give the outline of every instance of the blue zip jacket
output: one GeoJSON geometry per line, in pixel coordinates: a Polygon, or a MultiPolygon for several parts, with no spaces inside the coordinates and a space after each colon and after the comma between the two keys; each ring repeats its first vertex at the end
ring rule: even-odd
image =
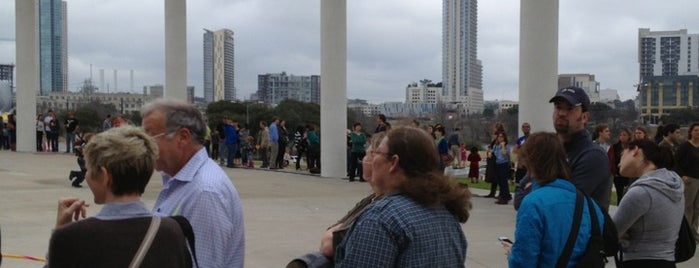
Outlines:
{"type": "MultiPolygon", "coordinates": [[[[509,267],[555,267],[569,236],[575,209],[576,195],[575,186],[567,180],[558,179],[547,184],[541,185],[533,183],[533,191],[525,197],[517,213],[517,217],[515,233],[515,240],[509,258],[509,267]]],[[[585,252],[591,233],[591,227],[587,200],[583,199],[583,209],[580,229],[567,268],[575,265],[585,252]]],[[[595,207],[601,231],[603,233],[604,217],[599,207],[596,203],[595,207]]]]}

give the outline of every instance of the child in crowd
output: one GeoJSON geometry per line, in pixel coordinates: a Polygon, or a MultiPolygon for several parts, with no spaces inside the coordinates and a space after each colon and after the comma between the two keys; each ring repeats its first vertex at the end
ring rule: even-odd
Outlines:
{"type": "Polygon", "coordinates": [[[457,168],[465,168],[465,164],[467,160],[467,151],[464,143],[461,143],[460,148],[460,166],[457,168]]]}
{"type": "Polygon", "coordinates": [[[473,146],[475,147],[471,147],[470,152],[467,159],[470,163],[469,168],[469,173],[468,177],[470,178],[471,183],[476,183],[478,182],[479,174],[479,164],[481,160],[481,158],[477,147],[473,146]]]}
{"type": "Polygon", "coordinates": [[[243,165],[246,165],[248,169],[249,168],[254,168],[254,149],[253,145],[255,144],[255,140],[253,136],[248,136],[245,138],[245,142],[243,146],[243,152],[247,157],[247,163],[243,163],[243,165]]]}

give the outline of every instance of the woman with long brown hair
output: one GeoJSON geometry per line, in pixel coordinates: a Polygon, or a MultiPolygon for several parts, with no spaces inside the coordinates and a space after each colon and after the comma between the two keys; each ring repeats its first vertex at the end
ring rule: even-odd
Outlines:
{"type": "Polygon", "coordinates": [[[608,152],[608,154],[610,165],[610,171],[614,178],[613,181],[615,190],[617,194],[617,204],[620,203],[625,191],[625,187],[629,186],[630,179],[621,175],[618,168],[623,150],[627,149],[629,144],[632,140],[632,136],[631,131],[625,128],[619,129],[618,142],[611,146],[608,152]]]}
{"type": "Polygon", "coordinates": [[[467,221],[471,205],[469,192],[458,185],[439,171],[439,157],[433,140],[425,131],[412,127],[400,127],[390,130],[373,153],[371,182],[375,195],[380,199],[374,202],[358,219],[337,248],[335,254],[335,267],[463,267],[466,256],[466,239],[460,224],[467,221]]]}

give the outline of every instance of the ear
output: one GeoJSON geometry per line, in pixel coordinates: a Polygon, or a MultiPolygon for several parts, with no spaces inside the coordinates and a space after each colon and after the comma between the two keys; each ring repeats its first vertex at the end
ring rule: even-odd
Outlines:
{"type": "Polygon", "coordinates": [[[395,155],[392,155],[390,159],[391,163],[389,167],[389,173],[391,173],[398,170],[400,168],[399,161],[399,157],[396,153],[395,155]]]}
{"type": "Polygon", "coordinates": [[[185,128],[181,128],[175,133],[178,143],[178,144],[182,144],[183,142],[187,142],[191,140],[191,137],[192,135],[189,129],[185,128]]]}
{"type": "Polygon", "coordinates": [[[588,111],[584,112],[583,112],[581,116],[585,123],[587,123],[590,117],[590,112],[588,111]]]}
{"type": "Polygon", "coordinates": [[[109,189],[111,189],[112,181],[112,177],[109,173],[105,167],[100,167],[99,174],[100,172],[100,177],[102,178],[101,182],[103,185],[109,189]]]}

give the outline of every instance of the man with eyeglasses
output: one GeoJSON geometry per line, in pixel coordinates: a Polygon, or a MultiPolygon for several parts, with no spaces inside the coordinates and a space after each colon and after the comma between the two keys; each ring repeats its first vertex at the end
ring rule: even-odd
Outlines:
{"type": "Polygon", "coordinates": [[[143,118],[142,125],[145,131],[155,139],[159,149],[159,157],[156,162],[156,170],[162,172],[163,187],[153,208],[154,214],[161,216],[181,215],[187,218],[192,225],[195,236],[196,256],[200,267],[243,267],[245,246],[243,214],[239,196],[229,177],[213,160],[209,158],[204,147],[205,124],[201,113],[191,104],[173,100],[157,100],[144,106],[142,110],[143,118]]]}

